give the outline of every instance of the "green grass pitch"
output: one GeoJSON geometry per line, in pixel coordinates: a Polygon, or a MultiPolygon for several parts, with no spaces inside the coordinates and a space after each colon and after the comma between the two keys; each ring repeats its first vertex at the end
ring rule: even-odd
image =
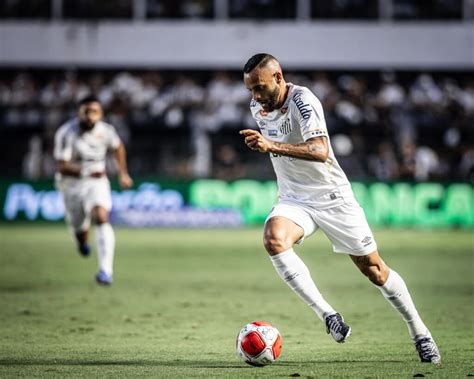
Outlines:
{"type": "Polygon", "coordinates": [[[384,260],[404,277],[419,311],[438,342],[443,358],[442,367],[420,363],[403,322],[381,295],[356,269],[347,256],[333,253],[325,236],[320,231],[296,249],[305,261],[325,298],[342,314],[354,331],[347,343],[338,345],[326,334],[323,325],[306,305],[279,279],[262,248],[261,229],[219,230],[148,230],[116,229],[117,247],[114,284],[109,288],[98,287],[93,280],[96,269],[96,256],[84,259],[77,254],[65,226],[1,225],[0,231],[0,377],[136,377],[140,376],[177,378],[192,377],[363,377],[374,378],[423,376],[454,378],[474,375],[473,310],[473,231],[426,231],[382,230],[374,232],[384,260]],[[273,365],[256,369],[241,362],[235,354],[235,337],[244,324],[254,320],[265,320],[273,323],[282,333],[283,347],[280,359],[273,365]]]}

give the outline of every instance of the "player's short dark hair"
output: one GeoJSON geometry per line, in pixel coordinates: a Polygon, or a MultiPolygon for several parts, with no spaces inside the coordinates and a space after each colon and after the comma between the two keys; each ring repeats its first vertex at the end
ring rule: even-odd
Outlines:
{"type": "Polygon", "coordinates": [[[261,53],[253,55],[249,60],[248,60],[243,69],[244,73],[249,73],[258,66],[261,67],[265,66],[270,60],[274,60],[278,61],[275,57],[270,54],[266,53],[261,53]]]}
{"type": "Polygon", "coordinates": [[[86,104],[93,102],[97,102],[97,103],[101,104],[101,103],[97,96],[93,95],[88,95],[79,100],[78,105],[79,107],[86,104]]]}

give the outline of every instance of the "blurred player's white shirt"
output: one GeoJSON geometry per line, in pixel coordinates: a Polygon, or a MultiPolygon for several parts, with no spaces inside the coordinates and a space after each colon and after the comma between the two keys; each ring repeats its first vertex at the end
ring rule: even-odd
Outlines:
{"type": "MultiPolygon", "coordinates": [[[[57,160],[69,161],[80,166],[82,171],[89,173],[105,171],[107,151],[117,149],[121,142],[119,137],[114,127],[106,122],[98,121],[90,131],[82,131],[79,124],[79,119],[76,118],[67,122],[60,127],[56,133],[55,137],[54,158],[57,160]]],[[[69,176],[65,176],[58,173],[56,179],[60,181],[78,179],[69,176]]]]}
{"type": "Polygon", "coordinates": [[[270,153],[271,160],[276,174],[280,200],[287,200],[313,206],[320,209],[332,207],[344,203],[344,197],[353,198],[352,190],[349,182],[334,155],[330,142],[321,103],[308,88],[287,83],[289,89],[287,98],[282,108],[269,112],[265,112],[260,104],[252,100],[250,106],[251,112],[258,125],[263,136],[270,140],[283,143],[294,144],[302,143],[312,138],[324,136],[328,139],[329,149],[328,160],[324,163],[304,160],[270,153]]]}

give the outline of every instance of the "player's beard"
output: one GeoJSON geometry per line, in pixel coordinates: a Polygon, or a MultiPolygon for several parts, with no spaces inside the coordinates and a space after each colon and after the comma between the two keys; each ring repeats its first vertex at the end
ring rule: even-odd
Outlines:
{"type": "Polygon", "coordinates": [[[92,123],[80,121],[80,126],[81,130],[85,131],[89,131],[93,129],[95,125],[95,123],[92,123]]]}
{"type": "Polygon", "coordinates": [[[278,86],[276,86],[274,90],[270,93],[268,100],[266,103],[266,107],[268,112],[271,112],[277,109],[278,104],[279,100],[279,93],[280,91],[278,86]]]}

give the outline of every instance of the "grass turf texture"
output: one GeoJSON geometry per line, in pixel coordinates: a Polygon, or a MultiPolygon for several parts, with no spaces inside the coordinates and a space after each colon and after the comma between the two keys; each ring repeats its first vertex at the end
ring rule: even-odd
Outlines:
{"type": "Polygon", "coordinates": [[[416,231],[382,230],[375,233],[383,258],[404,277],[422,316],[434,334],[443,355],[442,368],[420,363],[409,338],[405,324],[381,295],[357,270],[346,256],[333,253],[323,233],[318,233],[297,249],[310,269],[323,295],[341,313],[352,327],[353,334],[346,344],[336,344],[325,332],[323,325],[306,305],[278,278],[262,247],[260,229],[240,230],[140,230],[118,229],[115,281],[111,288],[98,287],[93,280],[96,269],[96,257],[82,258],[75,251],[65,226],[17,226],[4,224],[0,229],[0,377],[24,376],[125,377],[292,377],[387,377],[391,376],[462,377],[473,375],[473,239],[470,231],[416,231]],[[265,320],[275,324],[283,336],[283,349],[280,359],[272,366],[253,368],[240,361],[235,354],[235,337],[244,324],[254,320],[265,320]]]}

